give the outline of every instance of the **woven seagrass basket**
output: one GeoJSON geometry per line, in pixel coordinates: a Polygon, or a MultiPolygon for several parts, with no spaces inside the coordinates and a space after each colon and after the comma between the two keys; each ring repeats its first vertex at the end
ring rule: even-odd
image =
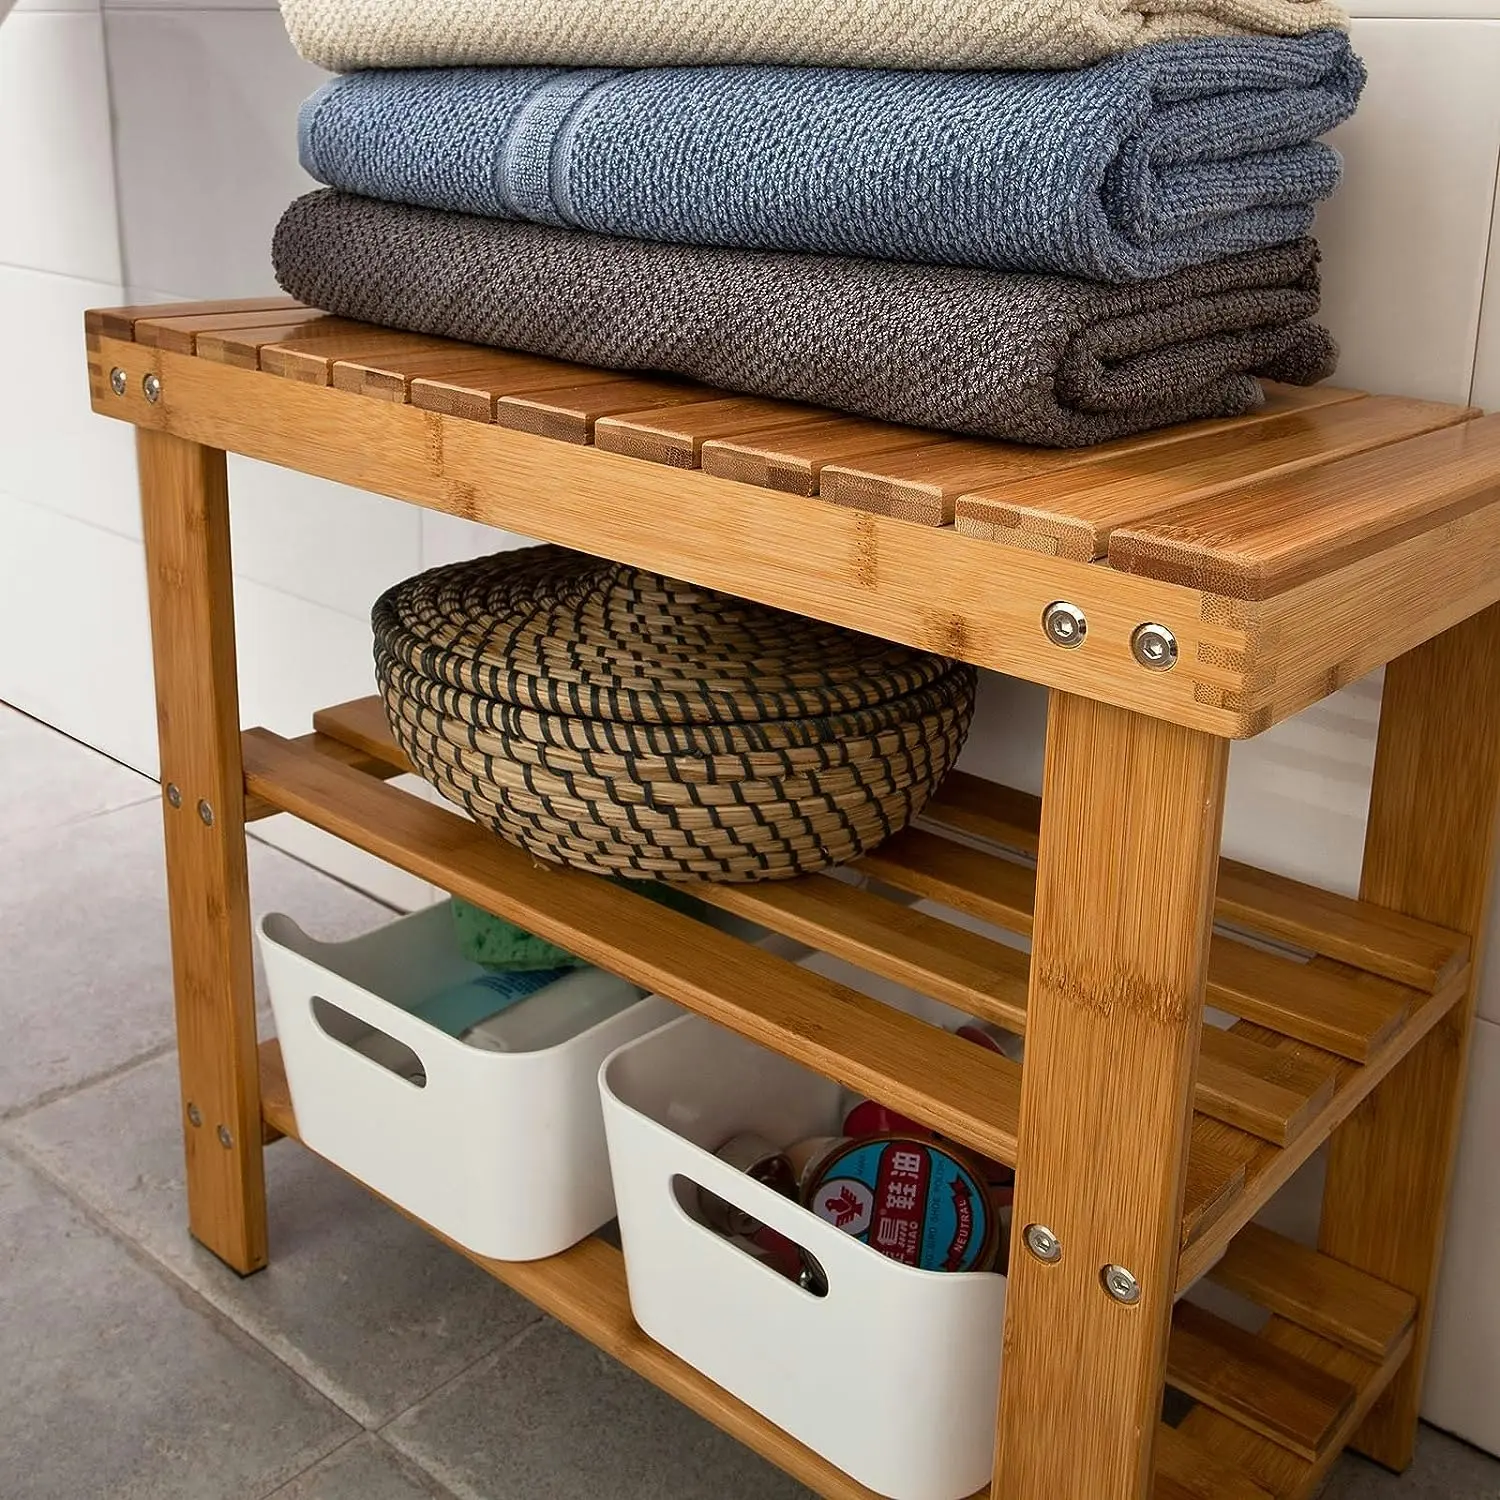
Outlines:
{"type": "Polygon", "coordinates": [[[743,881],[788,877],[854,859],[909,823],[956,759],[972,715],[976,673],[968,666],[581,554],[545,545],[430,571],[391,588],[373,609],[377,672],[393,733],[420,774],[479,821],[544,860],[632,878],[743,881]]]}

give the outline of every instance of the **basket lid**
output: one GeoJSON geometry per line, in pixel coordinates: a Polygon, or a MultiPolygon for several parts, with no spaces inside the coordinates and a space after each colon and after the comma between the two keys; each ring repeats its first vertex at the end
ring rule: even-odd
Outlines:
{"type": "Polygon", "coordinates": [[[956,668],[950,659],[548,544],[433,569],[394,586],[374,605],[373,624],[380,649],[423,675],[484,697],[546,712],[593,719],[667,723],[737,723],[824,716],[876,706],[925,688],[956,668]]]}

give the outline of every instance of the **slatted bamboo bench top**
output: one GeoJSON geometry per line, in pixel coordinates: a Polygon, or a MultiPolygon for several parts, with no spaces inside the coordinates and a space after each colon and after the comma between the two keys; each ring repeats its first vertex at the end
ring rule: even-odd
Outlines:
{"type": "Polygon", "coordinates": [[[1056,450],[953,437],[781,401],[737,396],[674,377],[632,375],[353,323],[278,297],[92,311],[86,317],[93,406],[107,415],[695,581],[1232,738],[1256,733],[1500,598],[1500,421],[1464,407],[1327,388],[1271,387],[1263,409],[1240,418],[1196,422],[1086,449],[1056,450]]]}

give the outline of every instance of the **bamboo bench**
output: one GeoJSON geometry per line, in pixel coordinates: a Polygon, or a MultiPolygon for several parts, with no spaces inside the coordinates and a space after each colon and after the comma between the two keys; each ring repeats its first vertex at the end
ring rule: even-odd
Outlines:
{"type": "MultiPolygon", "coordinates": [[[[276,1046],[256,1037],[244,823],[284,810],[1017,1167],[1018,1187],[993,1495],[1016,1500],[1301,1500],[1348,1444],[1397,1469],[1411,1457],[1458,1122],[1500,783],[1500,421],[1457,407],[1326,389],[1273,391],[1264,410],[1069,453],[955,439],[833,413],[367,327],[271,298],[90,312],[86,325],[94,409],[137,426],[155,660],[191,1232],[241,1274],[267,1262],[263,1144],[298,1132],[276,1046]],[[955,773],[917,825],[860,862],[869,881],[702,887],[709,902],[1028,1036],[1025,1069],[613,885],[538,865],[456,814],[387,784],[407,767],[373,698],[325,708],[297,740],[238,724],[225,452],[230,450],[969,660],[1051,688],[1042,798],[955,773]],[[1388,662],[1360,897],[1355,900],[1219,857],[1229,747],[1388,662]],[[1252,1222],[1274,1192],[1326,1141],[1332,1143],[1318,1249],[1296,1245],[1252,1222]],[[1270,1315],[1255,1334],[1176,1297],[1204,1274],[1270,1315]],[[1185,1418],[1162,1421],[1164,1385],[1189,1399],[1185,1418]],[[988,934],[996,928],[1031,938],[1031,956],[988,934]],[[1205,1002],[1234,1019],[1204,1025],[1205,1002]]],[[[480,1265],[831,1500],[871,1494],[635,1329],[618,1251],[594,1238],[549,1261],[480,1265]]]]}

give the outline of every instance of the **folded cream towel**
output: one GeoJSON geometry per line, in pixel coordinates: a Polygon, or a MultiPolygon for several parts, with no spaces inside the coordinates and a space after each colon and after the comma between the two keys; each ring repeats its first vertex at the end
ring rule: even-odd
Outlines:
{"type": "Polygon", "coordinates": [[[1138,45],[1169,39],[1237,34],[1295,35],[1348,24],[1344,10],[1332,0],[734,0],[654,0],[630,5],[598,0],[282,0],[282,12],[294,43],[307,60],[333,71],[388,67],[512,64],[625,67],[722,63],[774,63],[905,69],[1063,68],[1082,65],[1138,45]]]}

